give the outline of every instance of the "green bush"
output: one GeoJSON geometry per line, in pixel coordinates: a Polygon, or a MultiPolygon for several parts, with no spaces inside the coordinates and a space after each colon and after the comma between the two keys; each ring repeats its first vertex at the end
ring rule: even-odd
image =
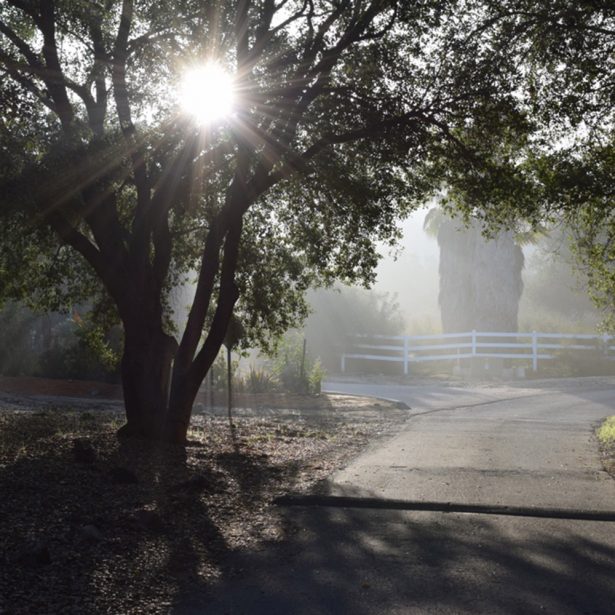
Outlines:
{"type": "Polygon", "coordinates": [[[36,336],[36,327],[38,320],[38,315],[17,302],[7,302],[0,311],[0,374],[7,376],[30,376],[36,372],[38,364],[38,356],[33,343],[36,336]]]}
{"type": "Polygon", "coordinates": [[[304,352],[304,338],[295,333],[289,333],[281,340],[276,354],[273,359],[273,370],[280,382],[283,389],[288,392],[304,394],[312,394],[319,393],[324,375],[324,371],[319,359],[313,359],[308,352],[304,352]]]}
{"type": "Polygon", "coordinates": [[[279,389],[279,383],[275,375],[263,369],[259,369],[251,367],[249,372],[242,380],[243,387],[246,392],[254,394],[274,392],[279,389]]]}
{"type": "Polygon", "coordinates": [[[598,427],[597,434],[598,438],[603,445],[611,446],[615,446],[615,415],[607,418],[599,428],[598,427]]]}
{"type": "Polygon", "coordinates": [[[40,354],[38,376],[62,379],[95,380],[113,382],[119,382],[120,378],[119,370],[121,345],[121,334],[113,335],[94,325],[89,320],[79,317],[72,320],[65,320],[55,328],[54,344],[40,354]]]}
{"type": "Polygon", "coordinates": [[[311,393],[318,394],[321,392],[322,381],[326,374],[319,357],[314,362],[310,370],[308,377],[309,385],[309,389],[311,393]]]}
{"type": "Polygon", "coordinates": [[[119,372],[117,368],[108,368],[101,360],[99,355],[82,339],[78,339],[72,343],[65,345],[57,345],[40,354],[38,375],[45,377],[64,379],[110,381],[114,382],[119,380],[119,372]]]}

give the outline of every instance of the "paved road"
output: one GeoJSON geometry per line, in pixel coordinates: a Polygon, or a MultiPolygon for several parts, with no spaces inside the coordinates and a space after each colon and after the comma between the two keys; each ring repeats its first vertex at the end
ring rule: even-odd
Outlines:
{"type": "Polygon", "coordinates": [[[316,614],[497,613],[611,614],[615,612],[615,521],[579,520],[580,513],[615,519],[615,483],[601,468],[592,429],[602,417],[615,413],[615,380],[589,379],[509,387],[386,386],[328,383],[332,390],[397,398],[411,405],[409,422],[398,435],[373,447],[331,478],[329,506],[292,506],[285,511],[290,525],[297,530],[291,541],[243,556],[234,563],[239,575],[226,581],[207,599],[207,607],[178,603],[176,613],[316,614]],[[366,509],[334,505],[340,495],[379,506],[366,509]],[[493,509],[514,514],[484,514],[493,509]]]}
{"type": "MultiPolygon", "coordinates": [[[[501,387],[455,388],[370,386],[371,395],[394,396],[412,406],[413,419],[398,436],[364,455],[332,478],[337,487],[363,490],[379,497],[411,500],[537,507],[582,508],[592,510],[615,510],[615,482],[603,471],[596,454],[596,443],[592,436],[594,427],[601,418],[615,413],[615,386],[607,380],[593,379],[586,381],[552,383],[539,388],[501,387]]],[[[367,392],[361,386],[332,383],[331,388],[353,392],[358,388],[363,395],[367,392]]]]}

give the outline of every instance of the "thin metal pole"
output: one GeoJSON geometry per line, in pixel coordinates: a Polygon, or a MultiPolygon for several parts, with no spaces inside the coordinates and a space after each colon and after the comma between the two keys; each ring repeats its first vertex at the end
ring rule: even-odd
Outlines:
{"type": "Polygon", "coordinates": [[[306,348],[306,338],[304,338],[303,341],[302,355],[300,369],[300,377],[303,382],[305,371],[306,348]]]}
{"type": "Polygon", "coordinates": [[[228,394],[227,398],[228,408],[228,418],[231,429],[233,428],[232,419],[232,381],[231,358],[231,349],[229,346],[227,349],[227,384],[228,394]]]}
{"type": "Polygon", "coordinates": [[[215,397],[214,399],[215,394],[214,389],[214,365],[212,364],[210,368],[209,376],[209,388],[210,406],[212,410],[214,406],[215,397]]]}

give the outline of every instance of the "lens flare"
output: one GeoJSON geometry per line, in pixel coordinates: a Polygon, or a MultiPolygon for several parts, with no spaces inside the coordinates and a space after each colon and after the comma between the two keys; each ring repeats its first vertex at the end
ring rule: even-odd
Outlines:
{"type": "Polygon", "coordinates": [[[185,112],[193,116],[199,124],[207,124],[224,119],[232,113],[235,99],[234,82],[232,76],[226,72],[221,66],[215,63],[209,63],[204,65],[190,68],[181,79],[179,95],[180,103],[185,112]]]}

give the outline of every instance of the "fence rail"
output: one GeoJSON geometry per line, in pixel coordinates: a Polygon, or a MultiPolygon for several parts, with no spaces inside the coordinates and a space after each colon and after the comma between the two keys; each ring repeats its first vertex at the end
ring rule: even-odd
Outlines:
{"type": "Polygon", "coordinates": [[[573,350],[577,351],[590,350],[599,351],[609,358],[615,350],[614,337],[607,335],[524,332],[472,332],[412,336],[358,335],[352,337],[347,351],[341,355],[341,370],[345,372],[349,361],[377,361],[402,363],[405,376],[409,373],[411,363],[417,363],[435,361],[462,361],[475,358],[531,361],[533,371],[538,371],[539,361],[554,359],[556,355],[551,351],[573,350]]]}

